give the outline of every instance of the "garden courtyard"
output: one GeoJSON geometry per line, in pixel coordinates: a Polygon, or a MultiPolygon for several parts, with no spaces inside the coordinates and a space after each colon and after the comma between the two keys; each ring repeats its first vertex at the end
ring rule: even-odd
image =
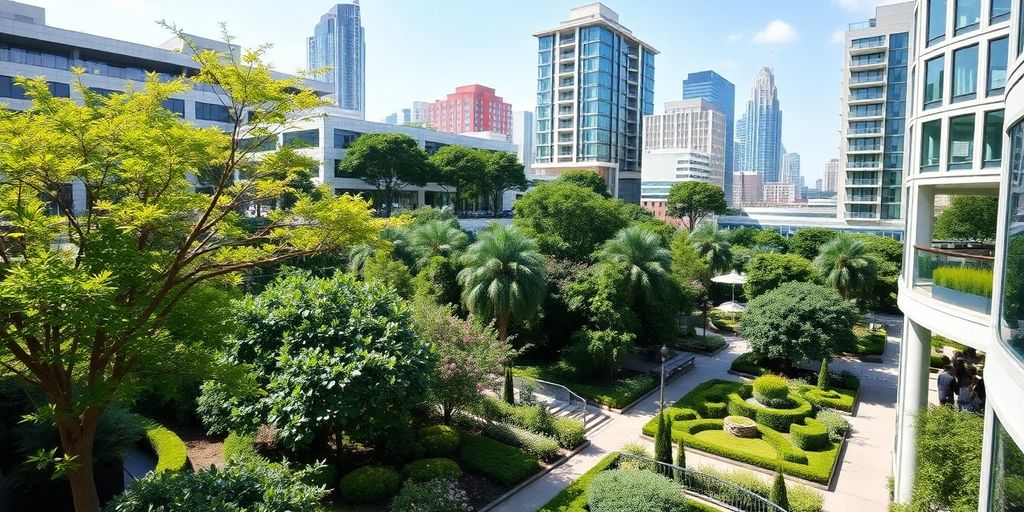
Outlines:
{"type": "MultiPolygon", "coordinates": [[[[888,503],[887,479],[891,472],[892,442],[894,437],[896,386],[902,317],[876,315],[876,321],[885,323],[890,327],[884,357],[881,364],[837,359],[829,368],[834,372],[848,371],[858,376],[861,384],[855,415],[848,417],[850,432],[833,474],[832,485],[825,491],[820,485],[813,488],[824,496],[824,510],[840,512],[886,510],[888,503]]],[[[622,414],[607,412],[612,418],[588,434],[591,444],[575,456],[491,509],[497,512],[539,510],[566,487],[605,458],[630,443],[638,442],[653,445],[652,441],[641,433],[644,426],[657,415],[659,394],[655,391],[622,414]]],[[[729,347],[712,356],[697,356],[694,369],[666,383],[665,390],[666,407],[678,400],[702,383],[714,379],[742,381],[741,377],[728,373],[734,359],[748,350],[746,344],[741,338],[729,335],[729,347]]],[[[719,470],[754,469],[720,457],[709,456],[688,447],[686,454],[687,467],[708,466],[719,470]]],[[[793,477],[786,477],[790,484],[807,485],[806,481],[793,477]]],[[[766,479],[771,473],[762,470],[766,479]]]]}

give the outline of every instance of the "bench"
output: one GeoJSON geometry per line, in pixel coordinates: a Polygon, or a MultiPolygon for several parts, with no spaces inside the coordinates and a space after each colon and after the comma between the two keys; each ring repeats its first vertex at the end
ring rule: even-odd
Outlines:
{"type": "MultiPolygon", "coordinates": [[[[665,361],[664,368],[666,381],[678,373],[684,373],[695,367],[695,355],[681,354],[665,361]]],[[[662,367],[659,365],[649,371],[650,375],[659,376],[662,367]]]]}

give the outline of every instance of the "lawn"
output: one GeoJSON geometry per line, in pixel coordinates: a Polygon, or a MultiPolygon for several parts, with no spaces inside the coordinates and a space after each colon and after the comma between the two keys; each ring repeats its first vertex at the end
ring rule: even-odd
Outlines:
{"type": "Polygon", "coordinates": [[[518,365],[513,369],[516,375],[558,383],[567,387],[574,392],[594,402],[617,409],[621,409],[643,396],[656,387],[657,383],[653,377],[625,370],[621,370],[615,381],[610,383],[604,383],[594,380],[583,383],[563,363],[548,363],[533,365],[518,365]]]}
{"type": "Polygon", "coordinates": [[[869,330],[867,325],[861,324],[856,324],[853,330],[855,337],[855,344],[851,353],[855,355],[867,356],[870,355],[883,355],[887,337],[887,328],[883,325],[873,330],[869,330]]]}
{"type": "Polygon", "coordinates": [[[738,332],[740,320],[742,318],[742,314],[725,313],[711,308],[708,313],[709,322],[714,324],[720,331],[731,333],[738,332]]]}

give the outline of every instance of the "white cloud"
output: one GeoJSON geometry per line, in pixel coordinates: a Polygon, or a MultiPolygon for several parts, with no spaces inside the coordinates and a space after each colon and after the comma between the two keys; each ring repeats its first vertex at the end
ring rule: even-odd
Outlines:
{"type": "Polygon", "coordinates": [[[726,37],[726,41],[729,43],[735,43],[739,41],[744,37],[744,33],[742,32],[737,32],[726,37]]]}
{"type": "Polygon", "coordinates": [[[798,35],[793,26],[781,20],[773,20],[763,29],[755,34],[752,39],[753,42],[759,44],[777,44],[794,42],[798,40],[798,35]]]}
{"type": "Polygon", "coordinates": [[[844,43],[845,39],[845,32],[841,30],[837,30],[832,33],[830,39],[830,44],[835,45],[844,43]]]}
{"type": "Polygon", "coordinates": [[[896,3],[904,0],[833,0],[834,4],[845,10],[857,12],[866,11],[872,11],[876,6],[896,3]]]}

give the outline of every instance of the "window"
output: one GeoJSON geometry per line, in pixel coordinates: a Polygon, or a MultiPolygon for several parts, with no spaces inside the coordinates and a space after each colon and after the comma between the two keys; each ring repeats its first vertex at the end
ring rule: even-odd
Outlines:
{"type": "Polygon", "coordinates": [[[348,130],[338,129],[334,129],[333,136],[333,146],[336,148],[348,148],[363,133],[348,130]]]}
{"type": "Polygon", "coordinates": [[[1001,162],[1001,158],[1003,134],[1004,110],[998,110],[996,111],[990,111],[985,113],[983,140],[984,149],[983,160],[984,167],[998,167],[1001,162]]]}
{"type": "Polygon", "coordinates": [[[176,114],[181,117],[184,117],[185,113],[185,102],[181,99],[170,98],[162,101],[163,108],[176,114]]]}
{"type": "Polygon", "coordinates": [[[869,48],[877,46],[882,46],[885,41],[885,36],[874,36],[871,37],[855,39],[851,41],[851,48],[857,49],[862,48],[869,48]]]}
{"type": "Polygon", "coordinates": [[[993,446],[991,474],[992,482],[988,510],[995,512],[1014,512],[1024,509],[1024,490],[1020,485],[1024,480],[1024,453],[1005,429],[996,417],[993,439],[993,446]]]}
{"type": "Polygon", "coordinates": [[[941,105],[942,101],[943,80],[944,72],[944,57],[940,56],[932,59],[926,62],[925,68],[924,108],[926,109],[941,105]]]}
{"type": "Polygon", "coordinates": [[[121,91],[114,90],[96,87],[90,87],[87,89],[102,96],[108,98],[112,95],[121,92],[121,91]]]}
{"type": "Polygon", "coordinates": [[[946,11],[946,0],[928,0],[927,29],[927,47],[943,40],[945,35],[946,11]]]}
{"type": "Polygon", "coordinates": [[[952,86],[952,102],[974,99],[977,93],[978,63],[978,45],[973,45],[955,51],[953,54],[953,70],[954,74],[952,86]]]}
{"type": "Polygon", "coordinates": [[[206,103],[197,101],[195,104],[195,108],[196,112],[195,116],[197,120],[203,120],[227,123],[232,123],[232,118],[227,108],[223,105],[206,103]]]}
{"type": "Polygon", "coordinates": [[[951,118],[949,122],[949,152],[948,157],[949,169],[967,169],[971,167],[973,158],[973,152],[975,117],[973,114],[951,118]]]}
{"type": "Polygon", "coordinates": [[[958,35],[975,30],[979,27],[981,10],[981,0],[956,0],[955,5],[955,26],[954,35],[958,35]]]}
{"type": "Polygon", "coordinates": [[[313,129],[311,130],[307,130],[288,132],[283,133],[282,141],[285,146],[297,147],[301,148],[308,147],[319,147],[319,129],[313,129]]]}
{"type": "Polygon", "coordinates": [[[276,149],[277,144],[276,137],[268,137],[261,142],[257,142],[257,138],[244,138],[239,141],[239,146],[244,150],[250,150],[255,152],[272,151],[276,149]]]}
{"type": "Polygon", "coordinates": [[[991,4],[990,22],[995,23],[1008,20],[1010,16],[1010,6],[1011,0],[991,0],[991,4]]]}
{"type": "Polygon", "coordinates": [[[10,76],[0,75],[0,97],[16,99],[27,99],[24,89],[20,86],[14,83],[14,78],[10,76]]]}
{"type": "MultiPolygon", "coordinates": [[[[1010,190],[1007,196],[1008,204],[1003,205],[1008,216],[1005,226],[1005,262],[1002,272],[1003,283],[1001,308],[1003,320],[1000,332],[1002,339],[1020,358],[1024,358],[1024,123],[1018,122],[1010,131],[1010,146],[1008,182],[1003,185],[1010,190]]],[[[1014,508],[993,508],[993,510],[1003,511],[1014,510],[1014,508]]],[[[997,482],[1001,480],[1002,475],[997,475],[994,469],[994,477],[997,482]]],[[[994,454],[993,460],[1000,458],[994,454]]]]}
{"type": "Polygon", "coordinates": [[[1007,75],[1008,53],[1008,37],[1002,38],[993,40],[989,43],[989,47],[987,69],[987,95],[1003,94],[1007,75]]]}
{"type": "Polygon", "coordinates": [[[941,128],[941,120],[927,122],[922,124],[921,151],[921,171],[926,172],[938,170],[940,158],[941,128]]]}
{"type": "Polygon", "coordinates": [[[62,83],[58,82],[47,82],[47,84],[50,94],[54,97],[70,98],[70,88],[69,84],[62,83]]]}

